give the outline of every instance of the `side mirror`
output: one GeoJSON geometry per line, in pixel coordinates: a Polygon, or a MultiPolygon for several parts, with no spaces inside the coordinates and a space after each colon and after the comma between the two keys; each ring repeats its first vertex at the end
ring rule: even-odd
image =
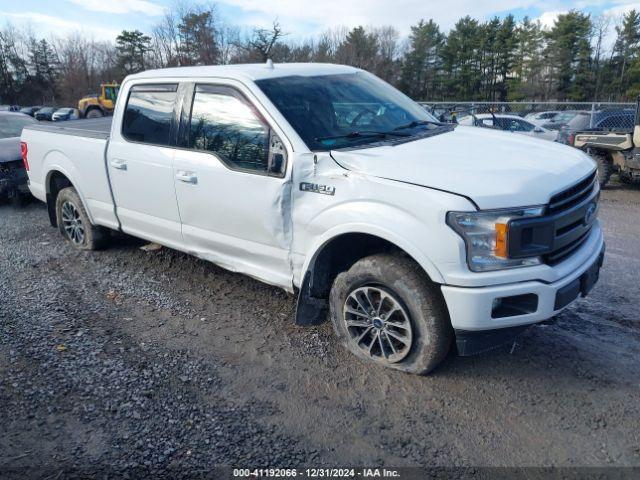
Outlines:
{"type": "Polygon", "coordinates": [[[275,133],[271,132],[269,151],[268,168],[268,174],[276,176],[283,176],[285,172],[287,155],[285,146],[280,139],[275,133]]]}
{"type": "Polygon", "coordinates": [[[285,162],[285,156],[281,153],[275,153],[271,155],[269,166],[269,173],[276,175],[281,175],[284,169],[283,169],[285,162]]]}

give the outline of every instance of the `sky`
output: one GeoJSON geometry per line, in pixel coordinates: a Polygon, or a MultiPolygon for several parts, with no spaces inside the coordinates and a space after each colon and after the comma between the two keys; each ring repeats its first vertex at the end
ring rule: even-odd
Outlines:
{"type": "MultiPolygon", "coordinates": [[[[308,38],[335,26],[370,26],[393,25],[405,36],[420,18],[433,19],[446,31],[461,17],[467,15],[483,20],[496,16],[503,17],[511,12],[518,20],[526,16],[541,20],[544,25],[551,25],[558,14],[574,9],[596,15],[604,14],[616,17],[633,8],[640,10],[640,0],[412,0],[216,0],[215,4],[219,14],[226,22],[248,29],[254,26],[268,27],[276,18],[292,40],[308,38]]],[[[78,31],[97,39],[114,40],[120,31],[137,29],[147,33],[160,21],[166,9],[176,4],[173,0],[0,0],[0,28],[8,24],[31,28],[38,36],[49,37],[51,33],[61,37],[78,31]]]]}

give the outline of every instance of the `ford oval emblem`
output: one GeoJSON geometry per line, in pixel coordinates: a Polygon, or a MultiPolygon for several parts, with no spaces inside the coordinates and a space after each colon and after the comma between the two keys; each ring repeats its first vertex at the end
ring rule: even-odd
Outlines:
{"type": "Polygon", "coordinates": [[[586,225],[590,224],[594,217],[597,209],[597,207],[595,203],[593,203],[588,206],[586,211],[585,214],[583,222],[586,225]]]}

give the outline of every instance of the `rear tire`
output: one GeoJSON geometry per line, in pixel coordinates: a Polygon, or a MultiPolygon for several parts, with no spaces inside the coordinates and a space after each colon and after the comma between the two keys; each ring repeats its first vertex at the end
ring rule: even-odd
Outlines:
{"type": "Polygon", "coordinates": [[[620,181],[625,184],[629,185],[634,183],[633,181],[633,177],[629,174],[624,172],[620,172],[619,175],[620,181]]]}
{"type": "Polygon", "coordinates": [[[601,188],[603,188],[607,185],[613,172],[613,164],[609,156],[603,153],[596,152],[592,154],[592,158],[596,161],[598,174],[598,180],[601,188]]]}
{"type": "Polygon", "coordinates": [[[363,360],[408,373],[425,374],[431,371],[444,359],[450,348],[453,332],[444,299],[437,285],[430,281],[419,265],[406,256],[391,254],[376,254],[357,261],[349,270],[338,275],[330,292],[330,315],[336,334],[345,348],[363,360]]]}
{"type": "Polygon", "coordinates": [[[81,200],[75,188],[68,187],[60,190],[56,199],[56,216],[58,228],[63,236],[76,248],[82,250],[97,250],[105,247],[107,242],[109,232],[105,228],[92,225],[81,200]]]}

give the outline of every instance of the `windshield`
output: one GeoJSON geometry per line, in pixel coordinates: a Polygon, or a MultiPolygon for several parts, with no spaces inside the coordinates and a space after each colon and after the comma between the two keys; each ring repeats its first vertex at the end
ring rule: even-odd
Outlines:
{"type": "Polygon", "coordinates": [[[16,114],[15,116],[11,115],[4,115],[0,116],[0,138],[7,138],[18,137],[21,135],[23,127],[36,122],[29,117],[25,117],[16,114]]]}
{"type": "Polygon", "coordinates": [[[71,113],[72,108],[64,108],[57,110],[56,114],[57,113],[64,114],[71,113]]]}
{"type": "Polygon", "coordinates": [[[313,76],[291,76],[259,80],[255,82],[275,105],[311,150],[318,151],[349,147],[387,140],[397,140],[401,137],[416,137],[428,130],[448,131],[451,127],[441,125],[422,107],[391,86],[374,76],[364,72],[346,74],[313,76]]]}

